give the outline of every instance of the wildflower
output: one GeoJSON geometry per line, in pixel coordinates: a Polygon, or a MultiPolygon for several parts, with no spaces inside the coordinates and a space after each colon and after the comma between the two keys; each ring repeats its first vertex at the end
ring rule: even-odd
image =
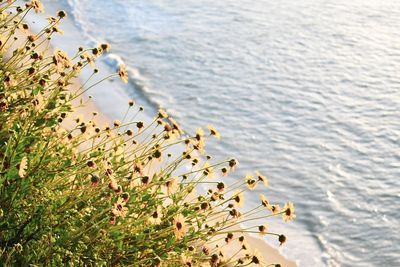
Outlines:
{"type": "Polygon", "coordinates": [[[219,182],[217,185],[217,188],[219,192],[223,192],[225,187],[224,183],[223,182],[219,182]]]}
{"type": "Polygon", "coordinates": [[[229,211],[229,213],[234,219],[238,219],[241,215],[241,214],[238,210],[234,209],[233,209],[229,211]]]}
{"type": "Polygon", "coordinates": [[[229,160],[229,167],[233,170],[237,164],[238,163],[237,160],[233,159],[229,160]]]}
{"type": "Polygon", "coordinates": [[[185,266],[190,267],[192,266],[192,257],[183,255],[181,255],[181,262],[183,265],[181,266],[185,266]]]}
{"type": "Polygon", "coordinates": [[[103,51],[108,52],[109,52],[110,48],[111,48],[110,44],[106,43],[104,43],[100,45],[100,47],[103,51]]]}
{"type": "Polygon", "coordinates": [[[233,197],[234,203],[234,205],[238,207],[242,207],[244,203],[244,196],[243,192],[236,192],[233,197]]]}
{"type": "Polygon", "coordinates": [[[159,109],[158,114],[158,118],[162,118],[161,119],[169,117],[168,116],[168,115],[166,111],[162,109],[159,109]]]}
{"type": "Polygon", "coordinates": [[[280,246],[284,243],[286,242],[286,236],[282,234],[280,235],[279,235],[278,239],[280,243],[280,246]]]}
{"type": "Polygon", "coordinates": [[[280,211],[280,206],[278,205],[269,205],[268,208],[272,213],[273,214],[278,214],[280,211]]]}
{"type": "Polygon", "coordinates": [[[196,131],[196,135],[195,136],[196,140],[200,142],[203,138],[204,136],[204,132],[202,128],[198,128],[196,131]]]}
{"type": "Polygon", "coordinates": [[[187,231],[187,227],[185,221],[185,217],[181,214],[177,215],[176,215],[173,220],[173,230],[175,235],[178,240],[182,238],[186,233],[187,231]]]}
{"type": "Polygon", "coordinates": [[[130,197],[129,193],[127,192],[123,192],[125,193],[121,194],[121,197],[125,203],[127,203],[130,197]]]}
{"type": "Polygon", "coordinates": [[[164,123],[164,131],[169,132],[171,132],[173,130],[170,124],[166,123],[164,123]]]}
{"type": "Polygon", "coordinates": [[[219,261],[220,263],[220,259],[218,255],[219,254],[214,254],[211,256],[211,260],[210,262],[212,267],[214,267],[218,266],[219,261]]]}
{"type": "Polygon", "coordinates": [[[125,134],[128,136],[133,136],[133,131],[131,129],[127,129],[129,130],[126,130],[125,134]]]}
{"type": "Polygon", "coordinates": [[[260,194],[261,203],[264,207],[268,207],[270,205],[269,201],[264,195],[260,194]]]}
{"type": "Polygon", "coordinates": [[[117,217],[120,217],[125,218],[126,214],[127,214],[128,208],[127,208],[123,206],[127,203],[121,198],[120,197],[116,203],[115,202],[112,209],[111,210],[112,214],[117,217]]]}
{"type": "Polygon", "coordinates": [[[136,128],[137,126],[139,133],[144,127],[144,123],[140,121],[136,123],[136,128]]]}
{"type": "Polygon", "coordinates": [[[173,130],[177,131],[178,134],[182,134],[183,132],[183,131],[180,126],[174,119],[170,117],[169,120],[172,125],[173,130]]]}
{"type": "Polygon", "coordinates": [[[34,35],[29,35],[27,38],[29,42],[33,42],[37,40],[37,37],[34,35]]]}
{"type": "Polygon", "coordinates": [[[226,239],[225,237],[225,242],[228,244],[232,241],[234,236],[233,233],[228,233],[226,239]]]}
{"type": "Polygon", "coordinates": [[[100,180],[99,177],[93,174],[91,174],[91,186],[93,187],[97,186],[100,180]]]}
{"type": "Polygon", "coordinates": [[[116,119],[113,123],[114,127],[120,127],[121,125],[121,121],[117,120],[116,119]]]}
{"type": "Polygon", "coordinates": [[[220,199],[220,194],[217,192],[213,192],[211,196],[211,200],[214,201],[218,201],[216,200],[220,199]]]}
{"type": "Polygon", "coordinates": [[[57,16],[62,19],[63,17],[64,19],[67,15],[66,11],[62,10],[60,10],[59,12],[58,10],[57,16]]]}
{"type": "Polygon", "coordinates": [[[162,214],[162,210],[161,206],[157,206],[156,210],[155,210],[149,218],[148,220],[151,224],[156,225],[157,225],[161,224],[162,220],[161,220],[163,216],[162,214]]]}
{"type": "Polygon", "coordinates": [[[221,135],[220,137],[220,134],[213,125],[208,125],[207,128],[209,129],[210,133],[210,135],[212,135],[216,137],[218,139],[220,139],[221,135]]]}
{"type": "Polygon", "coordinates": [[[116,216],[112,216],[114,215],[110,216],[109,221],[110,224],[113,225],[116,223],[116,216]]]}
{"type": "Polygon", "coordinates": [[[226,167],[224,167],[221,169],[222,175],[222,176],[226,176],[228,173],[228,171],[226,167]]]}
{"type": "Polygon", "coordinates": [[[206,255],[209,255],[210,251],[210,250],[207,246],[203,246],[202,248],[202,252],[206,255]]]}
{"type": "Polygon", "coordinates": [[[173,178],[165,183],[165,184],[167,191],[167,195],[171,195],[175,193],[178,189],[178,181],[177,177],[173,177],[173,178]]]}
{"type": "Polygon", "coordinates": [[[88,160],[90,161],[87,161],[87,166],[91,168],[96,168],[97,167],[96,163],[92,160],[88,160]]]}
{"type": "Polygon", "coordinates": [[[119,67],[118,74],[123,82],[126,83],[128,83],[128,76],[125,65],[123,64],[122,63],[119,67]]]}
{"type": "Polygon", "coordinates": [[[258,181],[259,181],[263,182],[266,187],[268,186],[269,182],[268,183],[268,178],[260,173],[259,171],[256,171],[256,175],[258,179],[258,181]]]}
{"type": "Polygon", "coordinates": [[[210,178],[212,178],[214,175],[214,171],[212,167],[210,166],[208,162],[206,162],[203,167],[203,174],[210,178]]]}
{"type": "Polygon", "coordinates": [[[26,157],[23,157],[19,165],[19,169],[18,173],[21,178],[24,178],[26,174],[26,172],[28,161],[26,157]]]}
{"type": "Polygon", "coordinates": [[[65,68],[69,68],[72,66],[72,62],[71,61],[66,53],[59,49],[55,49],[53,56],[53,62],[56,66],[58,71],[60,72],[61,71],[65,68]]]}
{"type": "Polygon", "coordinates": [[[262,255],[256,250],[255,250],[251,258],[251,262],[257,265],[264,265],[264,260],[262,255]]]}
{"type": "Polygon", "coordinates": [[[108,176],[110,177],[109,188],[113,190],[113,191],[117,191],[118,189],[118,184],[114,177],[110,175],[108,176]]]}
{"type": "Polygon", "coordinates": [[[245,180],[247,185],[250,190],[254,190],[255,189],[257,185],[257,181],[255,180],[253,176],[249,175],[246,175],[245,180]]]}
{"type": "Polygon", "coordinates": [[[57,26],[53,26],[51,29],[52,32],[59,33],[60,35],[64,35],[64,31],[62,30],[57,26]]]}
{"type": "Polygon", "coordinates": [[[80,57],[84,60],[85,60],[93,67],[95,66],[94,61],[94,59],[92,55],[91,55],[86,51],[82,53],[80,57]]]}
{"type": "Polygon", "coordinates": [[[37,111],[41,111],[42,108],[44,103],[43,102],[43,98],[42,94],[38,93],[34,98],[33,101],[34,109],[37,111]]]}
{"type": "Polygon", "coordinates": [[[141,176],[141,181],[143,185],[144,187],[145,185],[145,187],[149,185],[150,181],[150,177],[148,176],[143,176],[142,178],[141,176]]]}
{"type": "MultiPolygon", "coordinates": [[[[20,29],[26,33],[28,33],[29,28],[28,24],[24,23],[20,24],[18,26],[19,30],[20,29]]],[[[26,47],[27,51],[29,48],[30,47],[26,47]]]]}
{"type": "Polygon", "coordinates": [[[261,235],[265,235],[267,233],[268,229],[266,225],[261,225],[257,228],[259,229],[259,234],[261,235]]]}
{"type": "Polygon", "coordinates": [[[200,205],[200,207],[201,211],[205,211],[209,208],[209,204],[206,202],[202,202],[200,205]]]}
{"type": "Polygon", "coordinates": [[[47,20],[50,22],[48,23],[54,23],[58,20],[54,17],[52,16],[48,17],[47,16],[47,20]]]}
{"type": "Polygon", "coordinates": [[[296,216],[294,213],[294,206],[292,202],[287,202],[283,208],[284,212],[282,215],[283,219],[285,222],[293,220],[296,216]]]}
{"type": "Polygon", "coordinates": [[[241,241],[241,249],[244,250],[248,250],[250,246],[249,245],[246,241],[241,241]]]}
{"type": "Polygon", "coordinates": [[[6,72],[4,76],[4,77],[3,81],[6,88],[10,87],[15,86],[17,85],[17,81],[14,79],[13,75],[12,75],[8,72],[6,72]]]}
{"type": "Polygon", "coordinates": [[[134,172],[139,173],[141,175],[143,175],[143,169],[144,169],[142,164],[139,162],[134,162],[133,165],[134,172]]]}
{"type": "Polygon", "coordinates": [[[162,153],[160,149],[156,149],[153,153],[153,157],[159,160],[160,161],[162,161],[162,153]]]}

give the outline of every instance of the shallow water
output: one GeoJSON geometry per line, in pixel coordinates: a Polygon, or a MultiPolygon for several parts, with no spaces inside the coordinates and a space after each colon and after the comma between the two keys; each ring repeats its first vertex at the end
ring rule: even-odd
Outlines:
{"type": "MultiPolygon", "coordinates": [[[[94,0],[76,1],[59,1],[69,9],[82,38],[89,44],[103,39],[112,44],[114,54],[105,61],[112,69],[119,55],[128,65],[133,82],[127,92],[141,103],[156,110],[158,106],[164,107],[178,119],[185,128],[194,131],[197,126],[213,123],[223,134],[222,142],[210,145],[208,150],[220,159],[233,155],[242,163],[237,175],[244,175],[247,170],[258,169],[269,176],[272,187],[265,192],[273,200],[292,200],[296,204],[297,220],[284,229],[274,221],[272,227],[288,232],[289,242],[282,252],[301,266],[400,266],[400,215],[397,211],[400,206],[400,120],[400,2],[395,0],[379,1],[366,0],[344,1],[305,0],[301,1],[239,0],[234,1],[176,0],[98,1],[94,0]]],[[[258,202],[258,191],[246,198],[258,202]]]]}

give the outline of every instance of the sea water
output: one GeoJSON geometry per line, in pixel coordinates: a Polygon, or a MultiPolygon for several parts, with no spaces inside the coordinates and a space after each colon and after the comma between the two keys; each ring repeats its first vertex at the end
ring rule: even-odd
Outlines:
{"type": "MultiPolygon", "coordinates": [[[[103,40],[111,44],[113,54],[107,56],[100,62],[107,72],[114,71],[119,62],[126,62],[131,78],[130,86],[122,88],[117,82],[107,84],[106,88],[93,93],[100,108],[111,117],[117,116],[119,106],[126,106],[126,94],[146,107],[148,114],[153,115],[162,106],[190,132],[209,123],[216,125],[223,137],[221,142],[212,142],[207,150],[219,160],[232,156],[239,159],[240,167],[234,177],[239,178],[252,170],[258,170],[269,176],[271,187],[267,189],[259,188],[247,197],[249,206],[257,202],[259,193],[264,193],[273,201],[291,200],[295,203],[297,218],[294,223],[282,225],[273,219],[270,228],[288,234],[288,243],[279,251],[302,266],[400,266],[400,79],[400,0],[375,1],[371,0],[334,1],[312,0],[293,1],[285,0],[231,0],[221,1],[199,0],[68,0],[52,1],[43,1],[51,12],[59,8],[67,9],[70,15],[67,25],[73,32],[57,43],[71,50],[71,44],[91,46],[103,40]]],[[[266,241],[276,247],[278,241],[267,236],[266,241]]]]}

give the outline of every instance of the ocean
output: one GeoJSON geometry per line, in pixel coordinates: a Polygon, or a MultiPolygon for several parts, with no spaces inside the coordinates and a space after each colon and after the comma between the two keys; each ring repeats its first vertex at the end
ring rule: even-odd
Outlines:
{"type": "MultiPolygon", "coordinates": [[[[258,201],[258,193],[264,193],[273,201],[282,202],[289,200],[295,202],[297,218],[293,223],[284,224],[275,220],[271,221],[271,228],[288,234],[288,243],[279,251],[302,266],[400,266],[400,70],[400,0],[359,0],[345,1],[305,0],[301,1],[243,0],[212,1],[206,0],[125,0],[47,0],[43,2],[51,15],[59,8],[67,10],[70,16],[65,23],[66,37],[54,40],[57,45],[67,50],[80,45],[90,46],[104,40],[112,45],[112,53],[99,62],[102,72],[113,72],[120,61],[126,62],[131,79],[129,86],[122,87],[118,82],[109,82],[93,92],[98,105],[111,118],[117,118],[122,111],[118,109],[126,104],[128,95],[144,106],[149,115],[154,115],[159,107],[163,107],[179,121],[186,130],[194,132],[197,127],[212,123],[223,133],[221,142],[211,142],[207,150],[218,159],[236,157],[241,164],[232,180],[237,179],[254,170],[259,170],[270,178],[270,189],[260,189],[247,197],[249,206],[258,201]]],[[[267,242],[276,246],[276,240],[267,238],[267,242]]]]}

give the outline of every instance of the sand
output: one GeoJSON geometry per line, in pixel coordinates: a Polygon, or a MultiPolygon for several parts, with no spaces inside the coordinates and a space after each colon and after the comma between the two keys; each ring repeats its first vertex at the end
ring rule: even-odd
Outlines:
{"type": "MultiPolygon", "coordinates": [[[[294,267],[297,265],[292,261],[288,260],[280,254],[278,250],[269,245],[263,240],[249,235],[245,233],[244,235],[247,242],[251,248],[259,251],[262,255],[267,265],[278,263],[285,267],[294,267]]],[[[64,122],[63,127],[70,129],[74,127],[73,119],[79,116],[83,116],[83,118],[88,119],[93,118],[93,112],[96,112],[98,115],[93,119],[99,127],[100,126],[109,125],[111,121],[110,119],[121,119],[119,118],[109,118],[103,114],[99,108],[95,103],[95,99],[88,99],[88,95],[82,95],[82,100],[87,104],[83,107],[81,107],[69,116],[69,119],[64,122]]],[[[78,77],[72,80],[72,84],[68,88],[71,92],[78,91],[81,87],[81,83],[78,77]]],[[[225,251],[226,255],[232,255],[238,250],[239,246],[239,242],[236,241],[236,244],[229,245],[229,249],[225,251]]],[[[17,47],[22,44],[22,40],[31,33],[27,33],[17,32],[19,39],[13,46],[17,47]]],[[[44,52],[48,55],[52,54],[52,47],[44,52]]],[[[277,244],[278,242],[277,238],[272,237],[271,240],[274,239],[277,244]]]]}

